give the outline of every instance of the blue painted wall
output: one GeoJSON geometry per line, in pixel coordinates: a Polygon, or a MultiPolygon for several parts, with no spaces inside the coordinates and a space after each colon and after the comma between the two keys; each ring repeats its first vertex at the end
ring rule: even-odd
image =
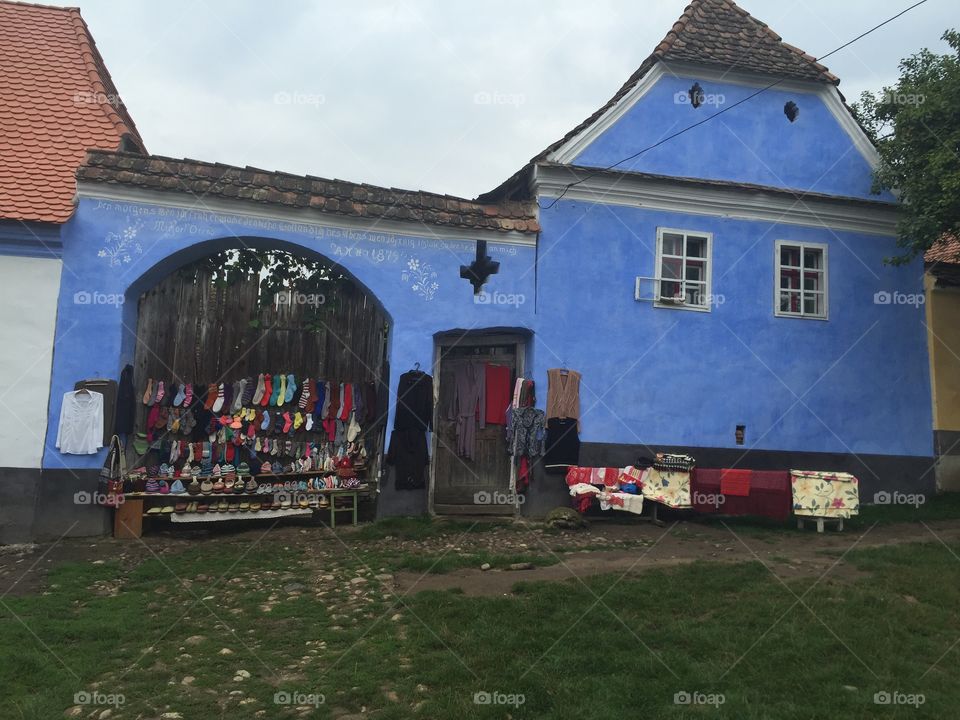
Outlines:
{"type": "Polygon", "coordinates": [[[61,455],[54,446],[63,392],[71,391],[76,380],[95,377],[117,378],[123,365],[133,359],[137,296],[181,265],[215,251],[243,243],[316,253],[336,262],[374,294],[393,320],[390,356],[394,389],[398,375],[417,362],[429,369],[433,356],[433,334],[452,329],[472,330],[493,327],[533,328],[535,274],[531,272],[536,248],[491,241],[487,251],[501,263],[500,273],[490,281],[487,290],[525,295],[521,304],[475,304],[470,284],[459,278],[459,266],[473,260],[475,249],[473,242],[299,225],[256,218],[84,199],[63,231],[63,278],[58,309],[58,342],[54,355],[49,425],[43,467],[93,468],[101,466],[106,452],[91,456],[61,455]]]}
{"type": "MultiPolygon", "coordinates": [[[[810,93],[788,92],[773,88],[651,151],[617,166],[618,170],[731,181],[862,198],[893,200],[890,195],[871,195],[871,167],[820,98],[810,93]],[[797,121],[789,123],[783,112],[784,104],[792,99],[801,109],[797,121]]],[[[707,99],[723,100],[715,104],[705,104],[694,110],[688,102],[681,102],[697,78],[666,75],[659,79],[651,89],[609,129],[587,147],[573,160],[575,165],[605,168],[747,97],[758,88],[699,80],[707,99]]]]}
{"type": "Polygon", "coordinates": [[[582,372],[583,441],[613,443],[734,447],[735,425],[747,425],[746,448],[919,456],[932,456],[930,395],[923,306],[874,304],[874,294],[881,291],[923,294],[921,263],[899,268],[884,266],[881,260],[894,252],[893,239],[806,227],[688,215],[564,200],[541,212],[542,231],[538,272],[540,319],[535,340],[535,378],[563,362],[582,372]],[[634,277],[655,275],[655,245],[658,226],[713,233],[712,292],[725,300],[708,313],[658,307],[634,300],[634,277]],[[828,321],[774,317],[775,242],[779,239],[828,244],[830,301],[828,321]]]}

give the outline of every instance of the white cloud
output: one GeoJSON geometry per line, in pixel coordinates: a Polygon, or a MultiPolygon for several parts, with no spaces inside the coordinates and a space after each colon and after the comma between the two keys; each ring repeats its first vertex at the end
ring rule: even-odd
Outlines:
{"type": "MultiPolygon", "coordinates": [[[[521,3],[504,0],[472,4],[424,0],[360,3],[208,0],[171,2],[80,0],[80,8],[151,152],[417,189],[421,188],[471,197],[495,186],[605,102],[647,56],[683,10],[686,0],[521,3]],[[511,102],[476,104],[478,92],[518,98],[511,102]],[[305,102],[275,103],[277,93],[302,94],[305,102]]],[[[925,46],[943,48],[938,36],[951,24],[946,3],[929,3],[826,61],[841,78],[848,99],[895,80],[899,59],[925,46]]],[[[815,55],[825,53],[902,8],[867,0],[838,3],[833,0],[744,0],[743,6],[793,44],[815,55]]]]}

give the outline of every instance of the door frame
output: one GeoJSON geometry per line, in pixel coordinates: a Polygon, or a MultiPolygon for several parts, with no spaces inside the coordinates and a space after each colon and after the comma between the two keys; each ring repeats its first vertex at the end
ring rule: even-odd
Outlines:
{"type": "MultiPolygon", "coordinates": [[[[438,333],[434,336],[434,347],[432,367],[432,374],[435,380],[433,384],[433,429],[430,440],[430,457],[428,479],[428,512],[430,516],[456,516],[452,513],[437,513],[435,506],[436,457],[438,444],[437,431],[440,408],[440,367],[444,347],[472,347],[488,345],[514,345],[517,377],[524,377],[526,348],[531,336],[530,331],[522,329],[516,330],[476,330],[464,332],[453,331],[438,333]]],[[[516,490],[516,463],[511,460],[510,465],[508,491],[513,494],[516,490]]],[[[476,515],[493,515],[499,517],[512,517],[508,513],[485,512],[478,505],[476,515]]],[[[520,512],[520,505],[515,503],[512,516],[517,517],[520,512]]]]}

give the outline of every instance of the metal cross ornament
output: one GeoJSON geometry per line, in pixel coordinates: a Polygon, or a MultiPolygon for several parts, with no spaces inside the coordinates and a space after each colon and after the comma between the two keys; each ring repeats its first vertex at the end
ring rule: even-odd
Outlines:
{"type": "Polygon", "coordinates": [[[460,277],[469,280],[473,287],[475,296],[480,293],[489,276],[498,273],[500,263],[491,259],[486,253],[487,249],[487,244],[485,240],[478,240],[476,244],[476,256],[473,262],[469,265],[461,265],[460,270],[460,277]]]}

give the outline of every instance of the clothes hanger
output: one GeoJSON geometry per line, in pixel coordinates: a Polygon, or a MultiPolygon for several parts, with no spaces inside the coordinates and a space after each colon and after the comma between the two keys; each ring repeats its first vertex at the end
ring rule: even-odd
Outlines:
{"type": "Polygon", "coordinates": [[[84,387],[77,390],[75,394],[78,395],[82,394],[89,395],[90,395],[90,393],[88,389],[84,387]]]}

